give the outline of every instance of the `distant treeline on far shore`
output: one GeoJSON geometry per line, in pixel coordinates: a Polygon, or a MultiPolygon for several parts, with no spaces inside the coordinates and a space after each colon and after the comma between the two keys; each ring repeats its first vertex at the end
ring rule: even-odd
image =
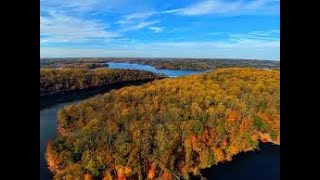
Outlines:
{"type": "Polygon", "coordinates": [[[51,67],[55,68],[73,64],[86,64],[86,68],[91,63],[97,66],[101,66],[108,65],[105,63],[112,62],[125,62],[132,63],[149,65],[153,66],[157,69],[185,70],[197,70],[201,71],[206,70],[212,70],[217,68],[236,67],[258,68],[265,69],[280,69],[280,61],[264,60],[259,60],[237,59],[207,59],[177,58],[118,58],[106,57],[104,58],[46,58],[40,59],[40,67],[51,67]]]}

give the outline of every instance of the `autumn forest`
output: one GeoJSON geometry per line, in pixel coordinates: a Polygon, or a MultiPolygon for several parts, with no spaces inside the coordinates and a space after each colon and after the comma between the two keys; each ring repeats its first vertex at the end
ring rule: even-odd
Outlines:
{"type": "Polygon", "coordinates": [[[40,72],[40,94],[47,95],[59,93],[66,91],[106,85],[120,81],[126,81],[144,79],[156,80],[139,86],[129,86],[82,101],[76,104],[65,106],[58,114],[58,135],[48,143],[46,153],[47,166],[53,174],[54,179],[80,180],[99,179],[108,180],[117,179],[121,180],[130,179],[189,179],[193,176],[201,176],[201,170],[226,161],[231,161],[234,155],[258,148],[259,143],[270,142],[280,145],[280,69],[266,70],[251,68],[223,68],[202,74],[183,76],[175,78],[164,78],[150,72],[131,70],[115,70],[98,68],[48,69],[42,68],[40,72]]]}
{"type": "Polygon", "coordinates": [[[162,78],[165,76],[158,75],[151,72],[146,71],[130,70],[120,70],[101,68],[96,68],[101,66],[94,65],[95,68],[91,68],[87,68],[87,64],[72,64],[60,69],[56,68],[40,68],[40,96],[47,96],[85,89],[103,87],[111,85],[118,83],[126,82],[139,81],[148,81],[156,79],[162,78]]]}

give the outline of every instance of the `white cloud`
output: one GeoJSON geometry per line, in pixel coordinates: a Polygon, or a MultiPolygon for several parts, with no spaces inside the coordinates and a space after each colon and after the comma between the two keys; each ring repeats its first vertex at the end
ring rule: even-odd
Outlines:
{"type": "Polygon", "coordinates": [[[278,30],[270,30],[268,31],[253,31],[245,33],[237,33],[221,32],[217,32],[207,33],[207,35],[215,36],[219,36],[224,35],[228,37],[230,39],[228,40],[246,39],[271,40],[279,40],[280,31],[278,30]]]}
{"type": "MultiPolygon", "coordinates": [[[[149,27],[149,30],[150,28],[149,26],[153,25],[159,22],[158,20],[147,20],[149,19],[154,15],[157,13],[154,11],[148,11],[146,12],[138,12],[126,15],[126,16],[121,17],[119,21],[116,22],[116,24],[118,24],[122,25],[122,29],[118,32],[125,32],[142,29],[146,27],[149,27]]],[[[152,29],[150,30],[156,31],[158,31],[157,30],[152,29]]],[[[162,30],[158,30],[159,31],[161,31],[162,30]]]]}
{"type": "Polygon", "coordinates": [[[158,23],[158,21],[143,21],[141,22],[137,22],[139,23],[129,26],[128,26],[122,29],[120,32],[124,32],[136,30],[142,29],[144,28],[158,23]]]}
{"type": "Polygon", "coordinates": [[[205,42],[201,41],[199,42],[194,41],[188,42],[173,42],[157,43],[154,45],[176,48],[190,48],[200,49],[221,48],[238,48],[241,46],[247,48],[255,48],[276,47],[280,47],[280,42],[277,40],[257,40],[253,39],[239,38],[239,39],[229,42],[217,41],[205,42]]]}
{"type": "Polygon", "coordinates": [[[58,42],[64,43],[67,42],[74,43],[101,40],[105,41],[111,38],[121,37],[123,32],[124,33],[128,31],[139,30],[158,23],[156,20],[147,20],[156,12],[152,11],[139,12],[123,16],[119,21],[115,23],[110,21],[111,27],[105,22],[95,20],[90,18],[86,18],[87,14],[98,13],[104,9],[101,6],[105,7],[106,9],[122,5],[132,0],[122,0],[122,2],[115,3],[111,3],[105,6],[102,5],[107,1],[99,0],[87,0],[79,1],[73,0],[62,2],[61,0],[53,1],[43,0],[45,1],[41,1],[40,32],[40,41],[42,44],[58,42]],[[117,30],[112,26],[119,24],[123,26],[117,30]],[[112,31],[107,29],[112,27],[112,31]]]}
{"type": "Polygon", "coordinates": [[[279,35],[280,31],[281,30],[272,30],[268,31],[253,31],[248,33],[248,34],[258,36],[268,36],[275,35],[279,35]]]}
{"type": "Polygon", "coordinates": [[[139,12],[127,15],[121,18],[122,19],[117,22],[119,24],[129,24],[133,23],[137,20],[144,20],[150,17],[156,13],[154,11],[150,11],[148,12],[139,12]]]}
{"type": "Polygon", "coordinates": [[[53,3],[52,4],[56,3],[55,5],[65,6],[66,7],[70,8],[85,9],[89,9],[98,4],[101,4],[102,1],[96,0],[73,0],[63,1],[57,0],[59,1],[55,0],[57,1],[49,1],[53,3]]]}
{"type": "Polygon", "coordinates": [[[139,29],[152,25],[157,23],[159,21],[148,21],[144,22],[141,22],[136,25],[131,27],[131,28],[129,26],[129,29],[133,29],[136,30],[134,29],[139,29]]]}
{"type": "Polygon", "coordinates": [[[150,29],[150,30],[156,33],[163,31],[163,28],[161,27],[152,26],[148,28],[150,29]]]}
{"type": "MultiPolygon", "coordinates": [[[[92,13],[107,13],[116,9],[116,7],[125,7],[122,5],[132,3],[134,0],[121,0],[117,1],[97,0],[58,0],[54,1],[46,0],[41,0],[40,32],[41,52],[41,57],[93,57],[102,56],[163,57],[215,57],[238,58],[275,59],[280,59],[280,41],[278,37],[279,30],[263,31],[254,31],[246,33],[232,33],[218,32],[208,33],[208,35],[226,35],[227,38],[223,41],[201,41],[189,42],[183,41],[183,33],[170,42],[156,42],[142,43],[137,40],[125,36],[125,32],[137,30],[145,28],[156,33],[164,30],[159,24],[160,20],[154,19],[159,14],[164,13],[188,16],[193,16],[209,14],[222,15],[227,16],[249,14],[263,14],[268,13],[273,14],[279,12],[279,0],[254,0],[250,1],[238,0],[229,1],[215,0],[204,0],[200,2],[186,7],[164,11],[143,11],[123,16],[116,22],[105,22],[91,19],[97,16],[92,13]],[[86,48],[78,48],[67,45],[58,47],[45,47],[55,42],[65,43],[69,42],[73,43],[86,42],[86,48]],[[116,38],[121,36],[123,40],[116,38]],[[100,42],[108,42],[103,45],[100,42]]],[[[119,14],[133,12],[131,10],[138,11],[134,5],[131,9],[120,9],[119,14]]]]}
{"type": "Polygon", "coordinates": [[[84,49],[66,48],[47,48],[45,47],[41,49],[41,57],[90,57],[88,56],[96,57],[103,56],[126,57],[182,57],[205,58],[238,58],[261,59],[280,60],[280,41],[276,40],[250,39],[241,38],[236,40],[228,42],[217,41],[207,42],[200,41],[198,42],[162,42],[140,43],[135,43],[127,45],[114,45],[109,48],[88,48],[84,49]]]}
{"type": "Polygon", "coordinates": [[[85,41],[97,39],[105,39],[117,37],[121,35],[114,32],[106,31],[106,23],[101,23],[97,21],[91,20],[86,20],[78,18],[62,15],[52,12],[50,16],[40,16],[40,35],[46,37],[42,37],[41,40],[43,42],[69,42],[67,41],[74,42],[85,41]]]}
{"type": "Polygon", "coordinates": [[[169,13],[181,15],[192,16],[210,14],[221,14],[230,15],[249,14],[256,13],[254,14],[273,13],[279,13],[279,0],[261,0],[245,1],[239,0],[233,1],[211,0],[205,0],[207,1],[202,1],[184,8],[173,9],[171,10],[163,11],[163,13],[169,13]]]}
{"type": "Polygon", "coordinates": [[[278,30],[271,30],[269,31],[254,31],[246,33],[238,33],[226,34],[232,39],[249,39],[272,40],[279,40],[280,31],[278,30]]]}
{"type": "Polygon", "coordinates": [[[77,15],[90,12],[96,13],[110,11],[108,10],[114,9],[118,9],[128,5],[133,1],[135,0],[118,0],[114,1],[106,0],[41,0],[40,3],[40,11],[45,11],[49,10],[56,9],[65,14],[76,16],[77,15]]]}

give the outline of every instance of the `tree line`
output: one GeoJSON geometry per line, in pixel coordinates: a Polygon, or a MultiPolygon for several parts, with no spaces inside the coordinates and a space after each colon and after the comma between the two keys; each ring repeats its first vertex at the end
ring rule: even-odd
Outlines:
{"type": "Polygon", "coordinates": [[[73,91],[91,88],[94,88],[111,85],[116,83],[134,81],[143,81],[156,79],[163,77],[154,73],[146,71],[132,70],[120,70],[101,68],[92,69],[82,68],[72,68],[64,68],[60,69],[56,68],[40,68],[40,96],[45,96],[58,94],[73,91]]]}
{"type": "Polygon", "coordinates": [[[141,64],[145,64],[153,66],[157,69],[162,69],[185,70],[194,70],[199,71],[210,70],[219,68],[234,67],[259,68],[275,69],[279,69],[280,65],[279,61],[261,60],[237,59],[208,59],[204,58],[202,59],[180,58],[70,58],[62,58],[58,59],[40,59],[40,67],[62,67],[66,65],[79,64],[104,64],[110,62],[125,62],[141,64]]]}
{"type": "Polygon", "coordinates": [[[73,68],[88,69],[92,69],[99,68],[108,67],[108,64],[104,63],[73,63],[69,64],[64,64],[62,68],[73,68]]]}

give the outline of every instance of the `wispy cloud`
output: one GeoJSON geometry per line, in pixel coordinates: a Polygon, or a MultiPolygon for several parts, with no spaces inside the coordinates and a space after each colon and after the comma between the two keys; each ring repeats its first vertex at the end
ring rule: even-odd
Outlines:
{"type": "Polygon", "coordinates": [[[148,12],[140,12],[129,14],[127,15],[122,17],[117,23],[120,24],[131,24],[136,22],[134,21],[139,21],[147,19],[156,13],[154,11],[150,11],[148,12]]]}
{"type": "Polygon", "coordinates": [[[58,14],[54,13],[51,13],[50,16],[40,16],[40,28],[41,42],[71,42],[69,41],[76,42],[87,41],[97,39],[105,39],[112,38],[121,36],[118,33],[112,32],[106,30],[107,27],[105,23],[100,22],[92,20],[86,20],[68,16],[58,14]]]}
{"type": "Polygon", "coordinates": [[[245,14],[249,14],[256,13],[254,14],[273,13],[279,11],[279,0],[257,0],[247,1],[239,0],[233,1],[211,0],[205,0],[207,1],[202,1],[184,8],[173,9],[165,11],[162,12],[164,13],[168,13],[181,15],[192,16],[202,15],[209,14],[221,14],[232,15],[245,14]]]}
{"type": "Polygon", "coordinates": [[[181,57],[223,57],[269,59],[279,59],[280,41],[278,26],[279,0],[199,0],[192,4],[186,2],[174,3],[168,1],[166,5],[161,5],[161,0],[148,1],[138,5],[135,0],[119,0],[115,1],[103,0],[40,0],[40,29],[41,57],[113,56],[118,56],[181,57]],[[246,14],[245,21],[239,16],[240,21],[233,25],[233,19],[228,17],[246,14]],[[150,31],[157,33],[163,32],[157,36],[143,36],[150,31]],[[254,16],[262,15],[258,23],[254,16]],[[224,20],[211,19],[218,16],[224,20]],[[254,31],[256,27],[262,28],[258,31],[254,31]],[[223,32],[232,29],[233,32],[223,32]],[[220,30],[217,33],[211,30],[220,30]],[[165,11],[169,7],[174,8],[165,11]],[[193,16],[191,22],[189,16],[193,16]],[[209,15],[204,17],[201,15],[209,15]]]}
{"type": "Polygon", "coordinates": [[[225,37],[230,39],[229,40],[245,39],[249,39],[266,40],[279,40],[280,36],[280,31],[278,30],[270,30],[266,31],[252,31],[244,33],[239,33],[221,32],[215,32],[207,33],[208,35],[215,36],[227,36],[225,37]]]}
{"type": "Polygon", "coordinates": [[[280,30],[272,30],[268,31],[253,31],[248,33],[248,34],[258,36],[265,36],[278,35],[279,37],[280,33],[280,30]]]}
{"type": "Polygon", "coordinates": [[[89,48],[83,49],[67,48],[41,48],[41,56],[46,57],[58,57],[62,55],[69,57],[94,56],[97,57],[101,56],[134,57],[164,57],[163,53],[166,52],[165,57],[184,57],[207,58],[215,58],[219,57],[224,58],[238,58],[261,59],[279,60],[280,44],[279,40],[266,40],[248,39],[242,38],[231,42],[219,41],[198,41],[164,42],[136,43],[129,45],[131,46],[121,45],[115,46],[108,48],[89,48]]]}
{"type": "MultiPolygon", "coordinates": [[[[187,42],[170,42],[156,43],[155,45],[175,48],[179,48],[183,49],[184,48],[191,48],[200,49],[209,47],[210,48],[219,48],[217,49],[226,48],[239,48],[242,46],[248,48],[254,48],[275,47],[280,47],[280,42],[276,40],[259,40],[243,38],[241,38],[234,41],[235,42],[217,41],[208,41],[210,42],[203,41],[197,42],[193,41],[187,42]]],[[[214,49],[211,50],[215,51],[214,49]]]]}
{"type": "Polygon", "coordinates": [[[63,12],[65,14],[76,16],[80,14],[92,12],[95,13],[99,13],[111,10],[111,9],[115,9],[120,8],[129,4],[126,4],[133,0],[119,0],[115,1],[103,0],[41,0],[40,3],[40,11],[55,10],[59,10],[59,12],[63,12]]]}
{"type": "Polygon", "coordinates": [[[152,26],[148,28],[150,29],[150,30],[156,33],[163,31],[163,28],[161,27],[152,26]]]}
{"type": "MultiPolygon", "coordinates": [[[[115,23],[113,22],[107,23],[104,19],[104,21],[92,19],[87,17],[90,11],[98,11],[102,8],[100,6],[107,2],[106,1],[100,0],[85,0],[81,1],[71,0],[64,2],[59,0],[55,1],[41,1],[41,10],[42,14],[40,17],[40,41],[42,44],[55,43],[68,43],[85,42],[101,40],[105,41],[111,38],[123,36],[123,33],[141,29],[151,26],[159,22],[156,20],[148,20],[155,12],[153,11],[137,12],[120,17],[120,20],[115,23]],[[116,23],[122,25],[117,28],[113,27],[116,23]],[[75,13],[69,13],[77,11],[75,13]]],[[[122,3],[111,3],[106,6],[107,9],[122,3]]],[[[162,30],[153,30],[157,32],[162,30]]]]}
{"type": "Polygon", "coordinates": [[[134,30],[138,30],[144,28],[155,24],[159,22],[157,21],[144,21],[140,22],[134,25],[126,27],[126,28],[119,32],[125,32],[134,30]]]}
{"type": "MultiPolygon", "coordinates": [[[[126,15],[121,18],[120,19],[120,20],[115,23],[118,24],[122,25],[123,29],[119,31],[121,32],[125,32],[129,31],[142,29],[146,27],[149,27],[150,30],[150,28],[149,26],[156,24],[160,21],[158,20],[150,20],[151,17],[157,13],[154,11],[149,11],[145,12],[138,12],[126,15]]],[[[157,29],[156,31],[153,27],[151,30],[159,32],[163,29],[157,29]]]]}

